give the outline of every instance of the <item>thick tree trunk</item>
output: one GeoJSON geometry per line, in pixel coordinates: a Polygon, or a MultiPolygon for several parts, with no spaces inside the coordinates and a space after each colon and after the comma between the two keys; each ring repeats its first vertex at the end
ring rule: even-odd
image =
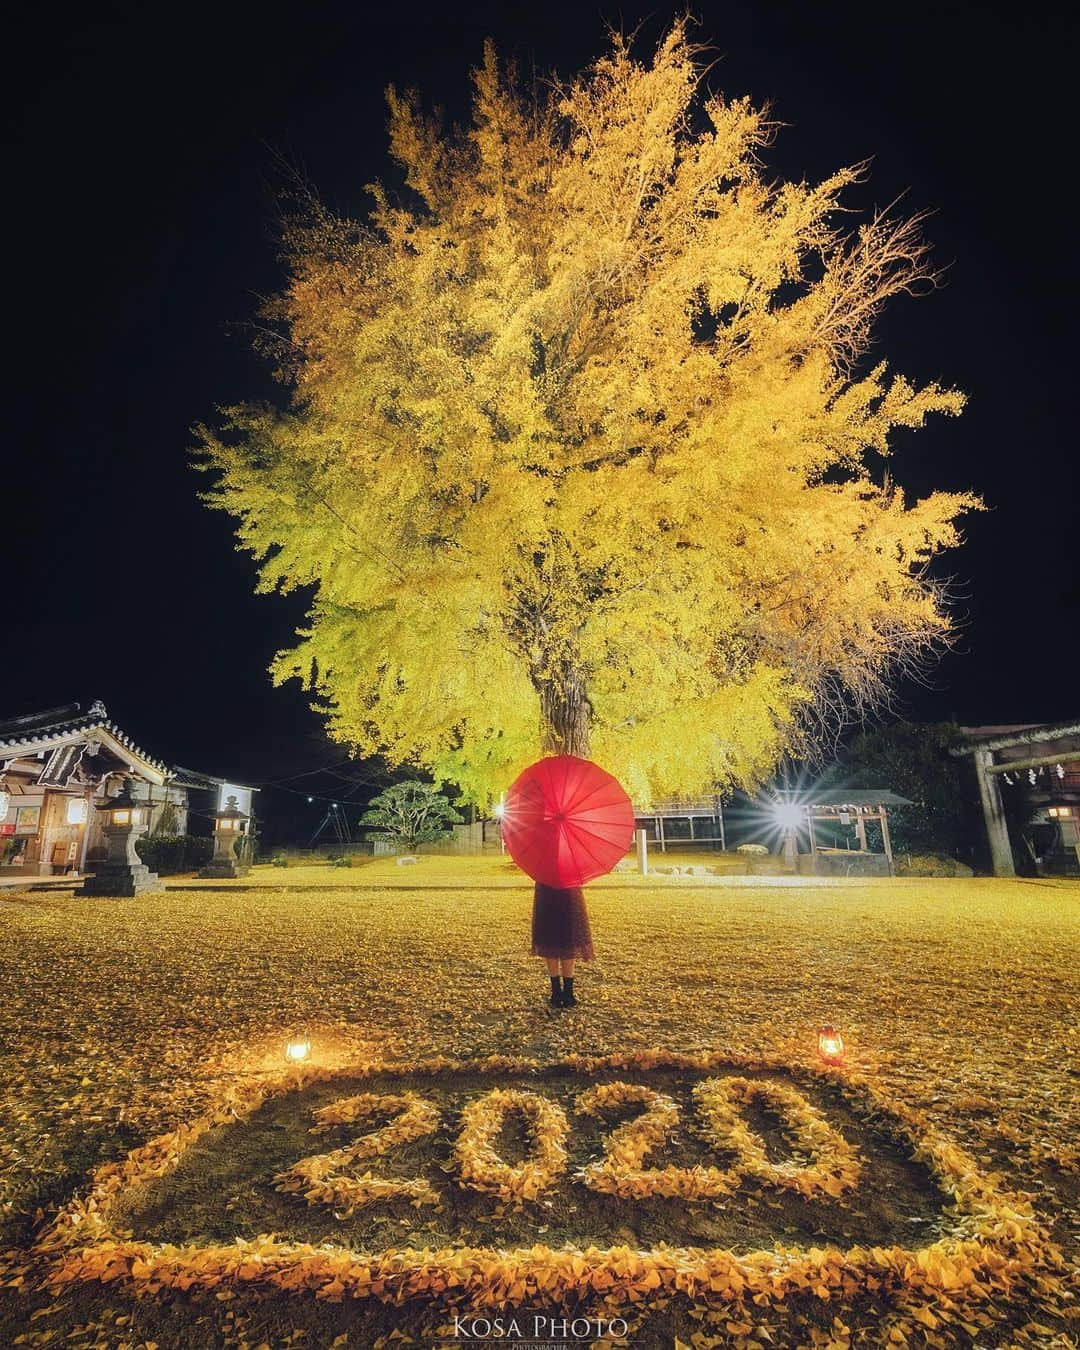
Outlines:
{"type": "Polygon", "coordinates": [[[545,754],[568,754],[584,758],[589,758],[590,706],[583,680],[578,672],[567,669],[557,679],[535,680],[540,700],[542,749],[545,754]]]}

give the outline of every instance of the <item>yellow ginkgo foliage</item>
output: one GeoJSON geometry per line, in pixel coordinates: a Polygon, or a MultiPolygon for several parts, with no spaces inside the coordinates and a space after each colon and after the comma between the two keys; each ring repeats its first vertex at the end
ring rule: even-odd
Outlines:
{"type": "Polygon", "coordinates": [[[697,55],[679,23],[645,64],[621,40],[575,83],[523,89],[488,47],[475,77],[472,125],[449,132],[412,97],[390,92],[390,146],[405,179],[397,196],[378,186],[369,221],[342,220],[312,198],[283,231],[290,280],[270,308],[281,335],[273,350],[292,397],[287,411],[252,404],[229,409],[224,428],[202,432],[205,465],[218,473],[208,500],[238,516],[240,542],[261,560],[260,589],[314,588],[310,624],[273,666],[277,681],[298,675],[320,698],[336,737],[362,751],[426,766],[483,804],[541,750],[593,754],[638,797],[761,779],[785,750],[804,745],[814,717],[878,697],[896,669],[928,653],[950,626],[928,563],[958,539],[954,520],[976,500],[951,492],[908,503],[883,468],[893,431],[961,410],[962,395],[862,364],[875,314],[891,295],[916,288],[928,274],[916,223],[873,218],[851,235],[837,229],[840,196],[862,170],[844,168],[821,184],[775,182],[759,159],[773,132],[764,110],[704,92],[697,55]]]}

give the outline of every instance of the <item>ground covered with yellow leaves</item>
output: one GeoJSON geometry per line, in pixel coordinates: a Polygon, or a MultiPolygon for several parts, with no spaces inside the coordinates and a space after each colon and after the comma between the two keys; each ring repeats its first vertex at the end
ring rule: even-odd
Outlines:
{"type": "Polygon", "coordinates": [[[1066,882],[904,880],[888,883],[612,877],[588,889],[598,960],[580,973],[578,1009],[551,1012],[541,963],[528,956],[529,886],[504,859],[427,858],[408,868],[384,860],[351,869],[259,869],[250,884],[177,888],[135,900],[85,900],[71,893],[0,894],[0,1032],[5,1064],[0,1106],[1,1343],[116,1347],[462,1345],[453,1319],[518,1320],[522,1340],[576,1316],[580,1345],[612,1326],[637,1346],[1070,1345],[1079,1200],[1075,1052],[1080,887],[1066,882]],[[816,1063],[815,1028],[827,1018],[842,1027],[849,1053],[841,1069],[816,1063]],[[314,1046],[311,1067],[282,1072],[285,1040],[305,1029],[314,1046]]]}

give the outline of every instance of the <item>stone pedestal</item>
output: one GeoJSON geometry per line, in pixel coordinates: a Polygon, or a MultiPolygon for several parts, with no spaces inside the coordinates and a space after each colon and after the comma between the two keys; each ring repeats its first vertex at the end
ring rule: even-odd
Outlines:
{"type": "Polygon", "coordinates": [[[789,871],[797,874],[799,870],[798,833],[796,829],[789,827],[785,829],[783,842],[782,855],[785,867],[789,871]]]}
{"type": "Polygon", "coordinates": [[[163,891],[164,887],[156,873],[152,873],[146,865],[140,863],[133,866],[117,865],[106,862],[83,884],[82,894],[87,895],[122,897],[131,897],[147,892],[163,891]]]}
{"type": "Polygon", "coordinates": [[[238,836],[218,830],[214,837],[214,853],[209,861],[200,871],[198,875],[204,878],[236,878],[244,875],[247,870],[238,858],[235,849],[238,836]]]}
{"type": "Polygon", "coordinates": [[[164,889],[157,875],[141,862],[135,849],[135,842],[141,832],[132,822],[121,824],[110,823],[103,826],[108,851],[106,860],[96,868],[94,875],[88,878],[83,887],[83,895],[131,897],[150,891],[159,891],[164,889]]]}

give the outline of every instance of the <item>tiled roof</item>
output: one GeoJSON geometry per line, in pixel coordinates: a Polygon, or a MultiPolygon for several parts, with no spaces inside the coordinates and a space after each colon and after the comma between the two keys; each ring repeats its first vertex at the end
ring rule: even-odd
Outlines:
{"type": "Polygon", "coordinates": [[[79,715],[81,706],[76,703],[52,708],[7,719],[0,720],[0,740],[9,735],[16,735],[31,730],[68,722],[79,715]]]}
{"type": "Polygon", "coordinates": [[[170,775],[169,766],[146,753],[109,718],[105,706],[96,699],[84,714],[79,704],[73,704],[0,722],[0,758],[8,758],[26,751],[35,752],[75,736],[96,730],[103,731],[136,758],[166,777],[170,775]]]}
{"type": "Polygon", "coordinates": [[[173,768],[174,782],[177,786],[202,789],[209,789],[226,786],[241,787],[254,792],[260,790],[248,784],[240,783],[235,780],[222,778],[196,770],[192,770],[176,764],[173,768]]]}
{"type": "Polygon", "coordinates": [[[835,789],[809,789],[805,795],[808,803],[814,806],[871,806],[875,805],[896,806],[914,805],[912,801],[886,789],[862,789],[839,788],[835,789]]]}
{"type": "Polygon", "coordinates": [[[1024,724],[1012,724],[969,726],[961,726],[960,730],[964,736],[970,739],[979,739],[1039,730],[1048,725],[1044,723],[1026,723],[1024,724]]]}
{"type": "Polygon", "coordinates": [[[993,751],[1023,746],[1035,746],[1047,744],[1080,736],[1080,720],[1074,719],[1069,722],[1055,723],[1025,724],[1012,727],[961,727],[966,738],[964,742],[950,750],[950,754],[957,757],[982,749],[993,751]]]}

